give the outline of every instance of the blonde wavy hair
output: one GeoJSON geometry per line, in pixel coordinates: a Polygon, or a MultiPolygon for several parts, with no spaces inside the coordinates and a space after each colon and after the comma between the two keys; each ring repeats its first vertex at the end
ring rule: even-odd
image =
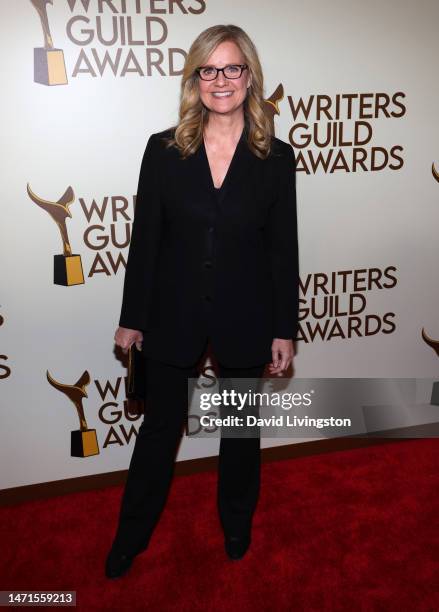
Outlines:
{"type": "Polygon", "coordinates": [[[232,41],[240,48],[251,77],[251,84],[247,91],[247,95],[244,104],[244,118],[248,133],[248,144],[253,153],[264,160],[269,155],[270,151],[272,132],[272,125],[264,111],[264,95],[263,74],[257,51],[255,46],[247,34],[239,27],[235,25],[215,25],[201,32],[191,45],[185,63],[181,83],[179,115],[179,123],[174,127],[173,136],[167,140],[167,146],[175,146],[180,150],[181,156],[185,158],[194,153],[202,143],[204,126],[207,124],[210,111],[202,104],[199,92],[198,75],[195,70],[206,63],[208,58],[218,45],[226,41],[232,41]]]}

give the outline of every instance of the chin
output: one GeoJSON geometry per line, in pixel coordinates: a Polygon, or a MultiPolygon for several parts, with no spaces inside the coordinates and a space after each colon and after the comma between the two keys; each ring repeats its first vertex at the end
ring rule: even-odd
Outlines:
{"type": "Polygon", "coordinates": [[[239,103],[236,102],[236,98],[232,103],[227,104],[223,102],[218,102],[210,97],[209,103],[203,102],[207,109],[214,112],[221,114],[227,113],[235,111],[241,107],[243,103],[243,101],[239,103]]]}

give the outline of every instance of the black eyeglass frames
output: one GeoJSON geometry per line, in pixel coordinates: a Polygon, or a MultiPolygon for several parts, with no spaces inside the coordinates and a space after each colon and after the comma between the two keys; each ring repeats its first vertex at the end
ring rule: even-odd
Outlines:
{"type": "Polygon", "coordinates": [[[215,80],[217,77],[219,72],[222,72],[224,76],[228,79],[237,79],[241,77],[243,71],[249,67],[245,64],[232,64],[226,66],[223,68],[217,68],[213,66],[208,66],[197,68],[196,72],[202,80],[210,81],[211,80],[215,80]]]}

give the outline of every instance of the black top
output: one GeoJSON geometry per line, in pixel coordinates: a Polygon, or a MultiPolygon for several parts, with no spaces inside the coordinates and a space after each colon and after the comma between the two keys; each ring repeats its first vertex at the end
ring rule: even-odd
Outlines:
{"type": "Polygon", "coordinates": [[[219,201],[219,198],[224,184],[224,180],[221,186],[222,187],[215,187],[214,185],[214,188],[217,200],[219,201]]]}

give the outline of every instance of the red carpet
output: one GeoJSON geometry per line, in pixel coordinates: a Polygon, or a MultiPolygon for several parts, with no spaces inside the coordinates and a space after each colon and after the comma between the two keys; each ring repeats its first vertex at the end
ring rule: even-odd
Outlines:
{"type": "Polygon", "coordinates": [[[235,610],[362,611],[439,611],[439,467],[437,439],[404,441],[351,451],[343,451],[263,465],[261,497],[256,515],[251,549],[240,562],[226,559],[215,503],[216,473],[175,477],[167,506],[148,550],[136,559],[129,573],[121,579],[110,581],[103,574],[104,561],[113,536],[122,489],[118,487],[23,504],[0,509],[2,549],[0,571],[0,590],[76,590],[80,610],[235,610]]]}

